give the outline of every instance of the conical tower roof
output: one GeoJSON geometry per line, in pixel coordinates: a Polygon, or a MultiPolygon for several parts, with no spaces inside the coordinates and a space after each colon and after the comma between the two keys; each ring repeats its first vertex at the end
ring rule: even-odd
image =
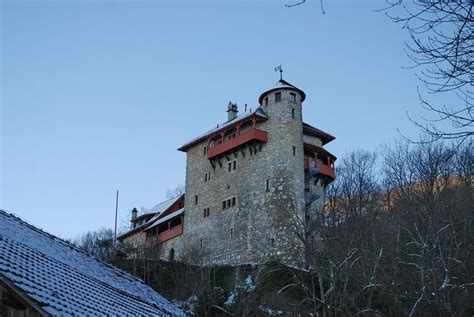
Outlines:
{"type": "Polygon", "coordinates": [[[281,89],[286,89],[293,90],[297,92],[301,95],[301,99],[302,103],[306,98],[306,94],[300,89],[296,87],[288,82],[282,79],[281,79],[275,83],[275,85],[265,91],[260,95],[259,99],[259,103],[262,104],[262,99],[263,101],[264,96],[273,91],[281,89]]]}

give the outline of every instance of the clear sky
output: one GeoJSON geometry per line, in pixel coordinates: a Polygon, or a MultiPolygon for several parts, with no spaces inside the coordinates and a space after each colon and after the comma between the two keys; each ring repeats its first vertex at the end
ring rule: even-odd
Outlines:
{"type": "Polygon", "coordinates": [[[273,68],[282,63],[285,79],[305,91],[304,120],[337,137],[327,148],[338,157],[355,148],[374,150],[398,136],[397,128],[410,137],[419,134],[406,117],[406,110],[415,116],[421,115],[416,90],[418,83],[412,70],[402,69],[410,63],[403,51],[403,41],[407,40],[407,33],[382,14],[375,12],[383,1],[324,1],[326,13],[322,15],[318,0],[290,9],[281,0],[253,1],[7,1],[1,1],[1,207],[54,234],[67,238],[102,227],[114,227],[115,190],[120,189],[119,224],[124,225],[133,206],[149,208],[165,199],[166,191],[185,182],[185,154],[176,150],[180,145],[226,120],[226,108],[229,101],[255,108],[260,94],[279,79],[273,68]]]}

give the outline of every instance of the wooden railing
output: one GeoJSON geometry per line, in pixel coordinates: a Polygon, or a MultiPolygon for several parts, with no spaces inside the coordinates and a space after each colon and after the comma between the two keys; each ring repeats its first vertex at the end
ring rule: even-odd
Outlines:
{"type": "Polygon", "coordinates": [[[207,156],[209,159],[232,149],[236,147],[246,143],[253,140],[257,140],[265,142],[267,141],[267,132],[257,129],[253,129],[249,131],[239,135],[229,140],[226,140],[221,143],[216,145],[213,147],[209,147],[207,152],[207,156]]]}
{"type": "Polygon", "coordinates": [[[163,242],[171,239],[182,234],[183,232],[183,226],[184,225],[180,224],[155,236],[151,237],[147,237],[146,242],[146,246],[150,246],[154,245],[159,242],[163,242]]]}
{"type": "MultiPolygon", "coordinates": [[[[314,166],[315,167],[319,169],[319,173],[330,177],[334,179],[335,179],[335,172],[334,168],[328,165],[315,163],[314,166]]],[[[304,160],[304,169],[308,169],[309,165],[309,161],[308,160],[304,160]]]]}

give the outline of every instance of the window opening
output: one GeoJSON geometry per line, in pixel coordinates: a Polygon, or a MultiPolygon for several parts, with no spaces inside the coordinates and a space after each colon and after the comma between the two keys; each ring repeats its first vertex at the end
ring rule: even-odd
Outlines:
{"type": "Polygon", "coordinates": [[[292,102],[296,102],[296,94],[294,93],[290,93],[290,101],[292,102]]]}
{"type": "Polygon", "coordinates": [[[281,92],[277,92],[276,94],[275,92],[275,102],[281,102],[281,98],[282,98],[281,92]]]}

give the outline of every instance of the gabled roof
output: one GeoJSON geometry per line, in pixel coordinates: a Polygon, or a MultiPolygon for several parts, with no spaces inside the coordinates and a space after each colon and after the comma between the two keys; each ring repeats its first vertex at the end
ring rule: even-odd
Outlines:
{"type": "Polygon", "coordinates": [[[39,229],[0,209],[0,280],[13,287],[27,297],[37,303],[43,313],[58,316],[86,316],[185,316],[180,310],[140,280],[83,252],[71,244],[39,229]]]}
{"type": "Polygon", "coordinates": [[[259,104],[262,104],[262,99],[263,101],[264,96],[273,91],[275,91],[281,89],[286,89],[293,90],[297,92],[301,95],[301,99],[302,103],[306,98],[306,94],[300,89],[286,81],[282,79],[281,79],[274,84],[276,85],[274,85],[261,94],[259,98],[259,104]]]}
{"type": "Polygon", "coordinates": [[[145,229],[146,230],[150,229],[170,219],[180,215],[184,213],[185,209],[183,208],[182,208],[178,210],[169,214],[170,215],[165,216],[162,218],[160,218],[145,229]]]}
{"type": "Polygon", "coordinates": [[[321,139],[323,145],[327,144],[335,139],[335,137],[331,135],[304,122],[303,123],[303,133],[306,134],[315,136],[321,139]]]}
{"type": "Polygon", "coordinates": [[[182,194],[178,196],[167,200],[156,205],[151,209],[150,209],[148,213],[154,213],[154,214],[158,213],[158,214],[163,212],[167,210],[169,208],[183,196],[185,194],[182,194]]]}
{"type": "Polygon", "coordinates": [[[221,131],[233,125],[243,121],[253,116],[257,116],[265,119],[269,119],[265,112],[260,108],[262,107],[257,107],[257,109],[251,112],[246,113],[242,114],[231,120],[218,125],[214,128],[199,136],[195,138],[183,145],[177,150],[185,152],[190,148],[196,144],[202,141],[211,135],[221,131]]]}
{"type": "MultiPolygon", "coordinates": [[[[127,237],[142,231],[149,226],[155,221],[166,211],[172,207],[176,202],[182,198],[185,194],[184,193],[176,197],[169,199],[154,206],[146,215],[153,215],[150,219],[143,224],[117,237],[118,240],[121,241],[127,237]]],[[[139,217],[137,217],[138,220],[142,215],[139,217]]]]}

